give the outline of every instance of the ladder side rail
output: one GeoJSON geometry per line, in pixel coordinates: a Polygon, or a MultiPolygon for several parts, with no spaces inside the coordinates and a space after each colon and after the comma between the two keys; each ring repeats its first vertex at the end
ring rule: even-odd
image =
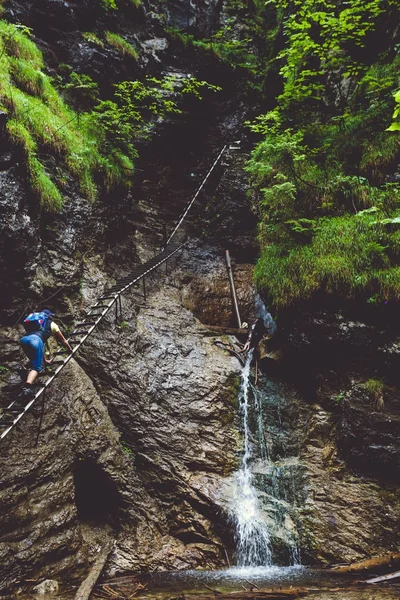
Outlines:
{"type": "MultiPolygon", "coordinates": [[[[135,283],[141,279],[147,274],[151,272],[166,261],[180,250],[185,245],[184,243],[173,249],[169,253],[142,274],[134,279],[127,285],[114,295],[114,296],[102,312],[101,316],[97,317],[95,322],[84,336],[60,365],[44,384],[43,386],[27,404],[24,408],[21,413],[19,413],[6,429],[0,434],[0,440],[4,438],[42,395],[62,370],[74,356],[82,345],[93,331],[103,319],[122,293],[126,291],[135,283]]],[[[10,404],[8,408],[12,407],[15,401],[10,404]]],[[[88,313],[87,318],[90,318],[90,313],[88,313]]]]}
{"type": "MultiPolygon", "coordinates": [[[[115,298],[111,301],[106,309],[104,309],[102,316],[98,317],[96,323],[89,328],[88,332],[85,336],[66,358],[63,362],[47,380],[43,385],[43,386],[27,404],[24,408],[21,413],[19,413],[6,429],[0,434],[0,440],[4,438],[42,395],[61,371],[74,356],[82,344],[97,326],[102,319],[103,319],[118,297],[117,293],[115,298]]],[[[10,408],[14,405],[15,401],[10,404],[8,408],[10,408]]]]}
{"type": "Polygon", "coordinates": [[[206,175],[199,187],[194,196],[182,214],[172,232],[168,238],[166,242],[167,246],[179,228],[186,217],[191,207],[195,201],[200,192],[204,186],[210,175],[219,161],[223,154],[226,150],[229,145],[225,144],[206,175]]]}

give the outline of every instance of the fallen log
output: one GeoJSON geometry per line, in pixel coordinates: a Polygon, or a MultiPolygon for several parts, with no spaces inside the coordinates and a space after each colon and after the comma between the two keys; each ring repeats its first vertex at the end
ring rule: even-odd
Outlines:
{"type": "Polygon", "coordinates": [[[392,553],[375,557],[358,562],[336,567],[332,567],[330,570],[336,573],[351,573],[374,572],[383,572],[386,570],[400,567],[400,553],[392,553]]]}
{"type": "Polygon", "coordinates": [[[103,548],[94,563],[87,577],[81,584],[75,596],[75,600],[88,600],[93,589],[100,575],[111,552],[114,546],[114,542],[110,540],[103,548]]]}
{"type": "Polygon", "coordinates": [[[373,578],[366,581],[364,582],[369,584],[378,583],[394,579],[400,578],[400,570],[395,572],[373,578]]]}

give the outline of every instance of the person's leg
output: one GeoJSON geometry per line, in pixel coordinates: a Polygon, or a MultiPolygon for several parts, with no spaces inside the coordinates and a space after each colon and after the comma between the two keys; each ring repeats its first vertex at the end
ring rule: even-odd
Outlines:
{"type": "Polygon", "coordinates": [[[31,369],[28,374],[27,377],[26,383],[30,385],[32,385],[36,379],[38,375],[38,371],[34,369],[31,369]]]}
{"type": "Polygon", "coordinates": [[[21,345],[25,353],[30,360],[30,366],[31,368],[27,376],[26,387],[29,388],[33,384],[42,368],[44,356],[44,344],[41,338],[36,335],[30,335],[28,336],[24,336],[21,340],[21,345]]]}

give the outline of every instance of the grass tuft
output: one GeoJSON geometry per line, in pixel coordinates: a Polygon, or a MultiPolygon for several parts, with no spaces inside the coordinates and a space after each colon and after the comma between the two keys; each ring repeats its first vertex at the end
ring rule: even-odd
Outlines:
{"type": "Polygon", "coordinates": [[[60,189],[65,176],[61,173],[59,183],[56,176],[46,170],[42,157],[46,155],[57,156],[65,173],[74,176],[78,182],[82,193],[90,200],[94,200],[98,194],[93,175],[101,169],[101,156],[95,134],[91,135],[79,124],[79,115],[66,104],[54,86],[51,79],[44,73],[44,65],[41,52],[29,37],[29,29],[0,21],[0,67],[2,71],[0,86],[3,107],[9,114],[7,129],[11,141],[20,147],[26,158],[28,180],[34,194],[39,198],[40,204],[45,211],[56,211],[62,207],[62,195],[60,189]]]}
{"type": "Polygon", "coordinates": [[[138,59],[139,55],[137,50],[131,43],[127,42],[124,38],[117,34],[109,31],[105,31],[105,37],[109,45],[119,52],[122,56],[128,56],[136,60],[138,59]]]}

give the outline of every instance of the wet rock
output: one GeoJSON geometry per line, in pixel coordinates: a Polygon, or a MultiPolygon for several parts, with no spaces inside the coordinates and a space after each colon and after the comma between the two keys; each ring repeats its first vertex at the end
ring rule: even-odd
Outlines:
{"type": "Polygon", "coordinates": [[[37,219],[33,217],[27,205],[24,186],[15,171],[15,166],[10,169],[0,172],[0,281],[2,288],[0,306],[1,310],[10,310],[13,300],[21,296],[25,287],[29,288],[35,273],[41,246],[38,231],[37,219]]]}
{"type": "MultiPolygon", "coordinates": [[[[85,366],[96,379],[98,387],[135,460],[136,469],[141,473],[142,484],[151,501],[146,508],[146,517],[141,523],[135,538],[125,532],[111,562],[110,571],[143,568],[178,568],[203,565],[210,560],[219,565],[224,562],[220,536],[225,526],[213,493],[227,473],[234,469],[237,440],[234,431],[234,407],[237,390],[235,377],[239,367],[238,362],[216,348],[210,339],[202,337],[202,329],[190,313],[180,306],[179,297],[173,287],[151,296],[146,307],[142,307],[135,320],[118,331],[118,343],[111,344],[110,332],[104,331],[101,337],[93,338],[84,357],[85,366]],[[106,360],[101,349],[105,343],[111,355],[106,360]]],[[[124,310],[129,313],[129,303],[125,303],[124,310]]]]}
{"type": "MultiPolygon", "coordinates": [[[[181,265],[188,271],[190,261],[196,265],[193,275],[183,275],[185,285],[182,290],[182,300],[185,307],[192,311],[195,316],[204,324],[229,327],[238,327],[235,316],[224,251],[219,252],[212,248],[203,245],[199,246],[193,241],[190,246],[190,253],[181,265]]],[[[255,299],[256,291],[253,284],[253,266],[249,264],[235,264],[233,256],[233,272],[241,320],[249,323],[255,319],[255,299]]]]}
{"type": "Polygon", "coordinates": [[[55,580],[48,579],[43,581],[39,584],[33,587],[31,591],[35,594],[42,595],[52,595],[57,593],[59,588],[59,583],[55,580]]]}
{"type": "Polygon", "coordinates": [[[168,22],[169,26],[186,31],[195,32],[202,37],[206,37],[216,30],[219,23],[219,16],[221,8],[221,3],[217,0],[206,0],[199,5],[192,0],[189,0],[189,2],[183,3],[176,0],[167,0],[166,5],[168,22]]]}

